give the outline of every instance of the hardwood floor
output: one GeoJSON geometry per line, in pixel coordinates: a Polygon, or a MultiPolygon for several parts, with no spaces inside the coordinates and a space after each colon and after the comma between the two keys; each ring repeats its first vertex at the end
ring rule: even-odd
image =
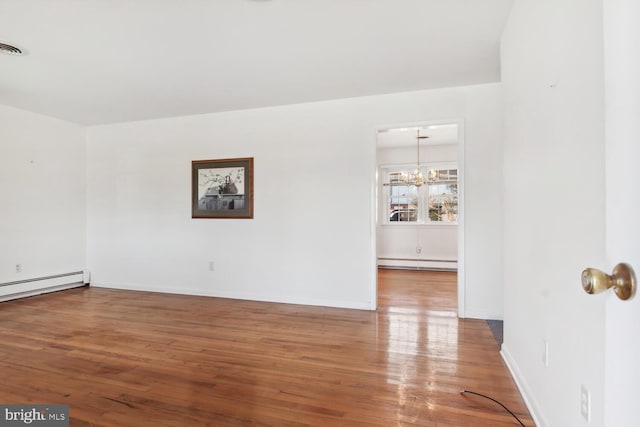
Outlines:
{"type": "Polygon", "coordinates": [[[517,422],[491,401],[458,393],[464,388],[493,396],[514,411],[528,426],[534,425],[498,353],[499,349],[485,321],[456,319],[455,273],[380,270],[379,275],[379,310],[374,312],[92,288],[77,289],[0,304],[0,403],[69,403],[72,426],[94,425],[113,426],[238,426],[432,426],[445,427],[518,426],[517,422]]]}

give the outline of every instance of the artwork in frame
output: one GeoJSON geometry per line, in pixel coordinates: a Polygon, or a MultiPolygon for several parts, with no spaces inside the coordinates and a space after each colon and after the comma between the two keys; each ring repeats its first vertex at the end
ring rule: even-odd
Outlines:
{"type": "Polygon", "coordinates": [[[192,218],[241,218],[248,219],[253,218],[253,158],[234,158],[230,159],[204,160],[192,160],[192,218]]]}

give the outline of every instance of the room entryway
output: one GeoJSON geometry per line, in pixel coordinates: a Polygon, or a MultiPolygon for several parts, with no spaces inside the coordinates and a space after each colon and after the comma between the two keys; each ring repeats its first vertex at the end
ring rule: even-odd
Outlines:
{"type": "MultiPolygon", "coordinates": [[[[453,121],[443,122],[430,122],[378,129],[376,156],[377,161],[376,188],[376,258],[378,267],[389,269],[440,271],[453,272],[454,284],[451,309],[463,317],[464,284],[455,273],[464,265],[459,247],[463,231],[462,193],[463,189],[463,165],[460,156],[462,144],[462,123],[453,121]]],[[[389,285],[385,292],[392,292],[395,286],[400,286],[400,282],[389,285]]],[[[429,283],[422,284],[426,286],[433,286],[429,283]]]]}

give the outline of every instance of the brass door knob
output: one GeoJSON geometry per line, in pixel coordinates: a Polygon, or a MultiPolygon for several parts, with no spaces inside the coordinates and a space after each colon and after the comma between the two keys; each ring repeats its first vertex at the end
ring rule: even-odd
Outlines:
{"type": "Polygon", "coordinates": [[[597,269],[592,268],[588,268],[583,271],[581,276],[583,289],[589,294],[594,294],[602,292],[613,287],[616,294],[621,300],[627,300],[633,298],[637,288],[635,274],[631,266],[625,263],[620,263],[615,266],[611,275],[609,275],[597,269]]]}

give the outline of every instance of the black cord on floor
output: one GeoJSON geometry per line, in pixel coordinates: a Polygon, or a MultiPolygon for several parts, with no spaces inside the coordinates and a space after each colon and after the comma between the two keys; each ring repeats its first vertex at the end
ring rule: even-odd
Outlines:
{"type": "Polygon", "coordinates": [[[510,410],[503,404],[497,400],[493,398],[477,392],[467,390],[463,390],[459,393],[464,394],[466,393],[476,395],[490,400],[498,404],[514,417],[522,427],[525,427],[524,423],[510,410]]]}

